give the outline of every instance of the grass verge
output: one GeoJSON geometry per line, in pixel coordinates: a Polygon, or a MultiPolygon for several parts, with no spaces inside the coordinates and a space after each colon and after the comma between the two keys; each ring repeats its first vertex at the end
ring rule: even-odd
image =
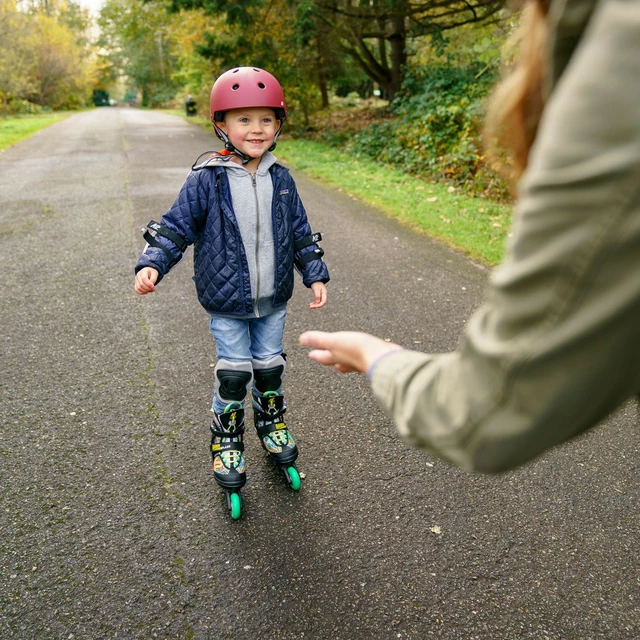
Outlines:
{"type": "Polygon", "coordinates": [[[278,144],[277,157],[290,166],[326,184],[338,188],[350,196],[372,205],[416,231],[427,235],[487,266],[497,265],[504,257],[504,247],[511,220],[511,206],[484,199],[465,196],[444,184],[426,182],[395,169],[365,158],[356,158],[335,148],[313,141],[287,139],[278,144]]]}
{"type": "Polygon", "coordinates": [[[0,151],[5,149],[30,136],[44,128],[69,116],[72,112],[60,112],[58,113],[32,115],[12,117],[4,119],[0,119],[0,151]]]}
{"type": "MultiPolygon", "coordinates": [[[[279,140],[276,156],[289,167],[303,172],[315,179],[379,209],[389,216],[418,232],[429,236],[487,266],[494,266],[502,262],[506,238],[511,224],[512,205],[464,195],[445,184],[427,182],[411,176],[401,171],[366,158],[357,158],[334,147],[315,141],[290,138],[286,136],[279,140]]],[[[183,117],[210,130],[211,123],[203,117],[183,117]]],[[[176,115],[184,115],[184,112],[166,110],[176,115]]]]}

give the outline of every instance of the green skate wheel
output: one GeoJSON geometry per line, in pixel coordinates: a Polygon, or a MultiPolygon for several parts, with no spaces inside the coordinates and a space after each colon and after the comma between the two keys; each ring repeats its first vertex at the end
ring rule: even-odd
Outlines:
{"type": "Polygon", "coordinates": [[[291,466],[287,468],[287,474],[291,488],[296,491],[300,489],[301,485],[301,481],[300,476],[295,466],[291,466]]]}
{"type": "Polygon", "coordinates": [[[241,514],[241,499],[239,493],[234,492],[229,495],[230,501],[230,510],[231,518],[235,520],[239,518],[241,514]]]}

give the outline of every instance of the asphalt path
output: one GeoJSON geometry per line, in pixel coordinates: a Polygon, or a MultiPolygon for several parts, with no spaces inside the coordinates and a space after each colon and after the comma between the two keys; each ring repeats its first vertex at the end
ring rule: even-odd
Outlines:
{"type": "Polygon", "coordinates": [[[341,375],[311,362],[296,340],[304,329],[363,329],[427,353],[453,350],[469,315],[480,304],[488,273],[462,257],[402,227],[350,196],[294,173],[314,230],[322,232],[331,279],[326,309],[310,311],[311,294],[298,282],[289,310],[286,330],[288,422],[300,445],[299,466],[305,477],[301,492],[292,492],[262,453],[249,421],[244,515],[232,522],[210,468],[208,424],[215,348],[192,284],[191,253],[160,285],[156,293],[141,298],[133,292],[133,268],[143,244],[140,228],[169,208],[197,155],[218,145],[214,136],[178,117],[130,109],[103,109],[76,114],[0,154],[0,638],[38,639],[364,639],[612,640],[640,638],[640,452],[635,404],[629,403],[596,430],[516,471],[497,476],[469,475],[405,444],[372,398],[366,379],[341,375]]]}

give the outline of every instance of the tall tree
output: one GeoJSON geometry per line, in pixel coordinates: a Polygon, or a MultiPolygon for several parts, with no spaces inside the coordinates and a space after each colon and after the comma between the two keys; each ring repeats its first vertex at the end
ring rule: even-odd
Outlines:
{"type": "MultiPolygon", "coordinates": [[[[354,81],[353,69],[348,69],[347,57],[332,34],[330,25],[319,16],[318,3],[314,0],[265,0],[233,2],[229,0],[171,0],[173,10],[198,10],[216,20],[215,28],[209,29],[204,35],[202,43],[196,50],[210,61],[214,70],[221,71],[235,65],[260,65],[275,73],[287,86],[287,101],[299,108],[305,120],[320,98],[322,106],[327,106],[329,99],[329,84],[339,81],[354,81]]],[[[356,72],[355,84],[362,80],[362,72],[356,72]]]]}
{"type": "Polygon", "coordinates": [[[466,24],[485,22],[496,18],[505,5],[503,0],[316,0],[319,16],[330,26],[332,34],[337,38],[342,48],[369,77],[383,88],[389,98],[393,98],[401,88],[408,52],[408,41],[427,36],[438,38],[444,32],[466,24]]]}
{"type": "Polygon", "coordinates": [[[33,89],[34,84],[31,72],[32,61],[29,55],[27,43],[30,32],[30,26],[24,15],[18,12],[15,0],[0,0],[0,113],[9,111],[11,102],[15,100],[23,99],[33,89]]]}
{"type": "Polygon", "coordinates": [[[147,106],[155,106],[166,102],[174,97],[177,88],[173,78],[176,63],[175,59],[174,32],[171,18],[167,14],[163,3],[157,0],[146,2],[139,0],[109,0],[101,10],[98,21],[101,31],[99,42],[105,52],[106,58],[118,74],[129,77],[133,84],[142,92],[142,105],[147,106]]]}
{"type": "Polygon", "coordinates": [[[215,76],[233,66],[253,65],[265,68],[274,74],[287,88],[287,102],[306,119],[318,94],[314,80],[317,60],[314,51],[298,38],[296,21],[291,17],[295,3],[290,0],[251,1],[231,2],[227,0],[173,0],[173,10],[198,8],[215,20],[215,28],[205,31],[202,44],[195,49],[198,53],[209,61],[215,76]]]}
{"type": "MultiPolygon", "coordinates": [[[[280,21],[279,31],[289,33],[288,48],[296,47],[298,64],[313,74],[324,97],[323,102],[327,100],[327,82],[339,59],[334,52],[338,48],[351,59],[370,80],[380,85],[389,98],[393,98],[401,87],[410,41],[428,36],[440,39],[444,32],[466,24],[486,22],[495,19],[505,4],[504,0],[210,0],[170,0],[174,10],[199,8],[209,15],[226,16],[227,24],[232,27],[228,36],[222,37],[217,33],[210,32],[201,50],[203,54],[212,57],[228,57],[232,52],[236,59],[244,53],[256,54],[261,44],[270,39],[263,17],[270,14],[280,21]]],[[[281,55],[287,51],[286,47],[277,53],[281,55]]]]}
{"type": "Polygon", "coordinates": [[[59,23],[48,15],[43,14],[37,17],[34,30],[31,35],[29,46],[34,64],[32,70],[34,85],[27,98],[36,104],[49,106],[55,109],[66,108],[76,108],[81,106],[87,101],[91,82],[91,66],[84,56],[83,48],[79,45],[73,32],[65,25],[59,23]]]}
{"type": "Polygon", "coordinates": [[[81,106],[87,101],[91,88],[94,67],[87,33],[89,14],[70,0],[49,1],[45,4],[33,3],[20,9],[14,0],[0,0],[0,110],[8,112],[30,108],[28,103],[55,108],[65,108],[81,106]]]}

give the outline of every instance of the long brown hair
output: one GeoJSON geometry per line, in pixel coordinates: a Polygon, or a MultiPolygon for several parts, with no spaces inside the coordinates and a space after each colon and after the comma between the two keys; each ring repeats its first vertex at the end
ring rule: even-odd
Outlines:
{"type": "Polygon", "coordinates": [[[489,162],[493,169],[511,181],[516,181],[526,168],[530,149],[534,141],[544,105],[543,83],[546,65],[547,21],[547,2],[543,0],[528,0],[522,12],[519,27],[505,47],[505,66],[507,73],[495,90],[490,101],[485,126],[484,138],[489,162]]]}

